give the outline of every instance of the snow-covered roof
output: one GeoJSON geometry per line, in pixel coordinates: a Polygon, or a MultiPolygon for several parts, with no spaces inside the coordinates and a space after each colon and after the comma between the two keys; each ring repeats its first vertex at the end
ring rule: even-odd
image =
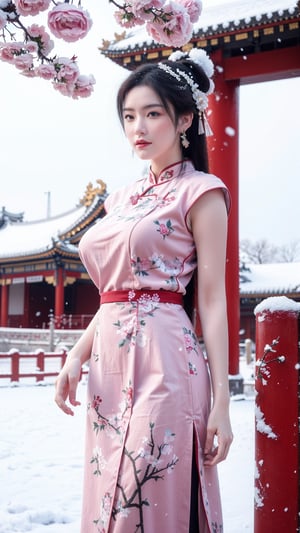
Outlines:
{"type": "MultiPolygon", "coordinates": [[[[194,35],[204,34],[209,35],[237,30],[237,28],[245,28],[259,24],[263,21],[268,22],[280,20],[286,16],[291,16],[297,13],[297,0],[240,0],[237,2],[233,1],[226,4],[210,6],[209,1],[204,2],[203,11],[198,21],[194,26],[194,35]]],[[[131,49],[136,49],[154,44],[152,37],[146,31],[144,26],[135,29],[127,33],[125,39],[121,39],[111,43],[108,47],[107,51],[112,52],[118,52],[131,49]]]]}
{"type": "Polygon", "coordinates": [[[104,200],[107,195],[105,190],[99,195],[95,195],[89,206],[80,205],[69,211],[54,217],[33,221],[24,222],[22,221],[14,222],[10,220],[0,229],[0,261],[27,257],[46,253],[55,248],[59,248],[60,252],[64,253],[78,254],[76,243],[79,240],[82,233],[99,215],[103,207],[104,200]]]}
{"type": "Polygon", "coordinates": [[[64,232],[68,228],[75,225],[82,217],[86,210],[85,206],[81,206],[58,216],[51,218],[29,222],[8,223],[0,232],[0,259],[4,258],[34,254],[52,248],[53,242],[59,240],[59,235],[64,232]]]}
{"type": "Polygon", "coordinates": [[[275,295],[300,293],[300,262],[293,262],[289,263],[263,264],[248,264],[241,272],[240,291],[241,296],[246,295],[262,295],[271,294],[275,295]]]}

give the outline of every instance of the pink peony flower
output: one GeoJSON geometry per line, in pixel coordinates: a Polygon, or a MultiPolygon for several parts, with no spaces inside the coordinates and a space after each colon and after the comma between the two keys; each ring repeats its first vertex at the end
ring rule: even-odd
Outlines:
{"type": "Polygon", "coordinates": [[[163,223],[161,223],[159,227],[159,232],[162,233],[160,234],[165,236],[168,235],[170,231],[169,230],[165,224],[163,223]]]}
{"type": "Polygon", "coordinates": [[[16,6],[17,12],[23,16],[27,16],[29,15],[34,16],[43,11],[47,10],[49,7],[51,0],[15,0],[15,4],[16,6]]]}
{"type": "Polygon", "coordinates": [[[36,74],[40,77],[47,80],[54,79],[56,72],[54,65],[52,63],[50,64],[43,64],[39,66],[36,70],[36,74]]]}
{"type": "Polygon", "coordinates": [[[73,98],[76,99],[79,97],[89,97],[93,91],[93,85],[96,83],[95,79],[92,75],[86,76],[88,75],[80,75],[77,79],[76,81],[75,88],[72,95],[73,98]]]}
{"type": "Polygon", "coordinates": [[[127,9],[127,10],[126,14],[123,10],[119,10],[115,11],[114,16],[117,23],[123,27],[127,28],[131,28],[137,25],[143,25],[145,21],[142,19],[135,17],[135,15],[127,9]]]}
{"type": "Polygon", "coordinates": [[[36,24],[32,24],[31,26],[27,28],[27,30],[32,39],[36,39],[40,46],[42,53],[46,56],[50,53],[54,46],[54,44],[50,37],[50,36],[46,31],[44,26],[40,26],[36,24]]]}
{"type": "Polygon", "coordinates": [[[66,83],[71,84],[75,84],[76,81],[79,75],[79,70],[77,65],[75,61],[71,59],[62,57],[55,59],[54,68],[55,66],[57,80],[66,83]]]}
{"type": "Polygon", "coordinates": [[[62,95],[67,96],[72,96],[74,90],[74,86],[73,84],[69,84],[62,82],[53,81],[53,86],[55,90],[59,91],[62,95]]]}
{"type": "Polygon", "coordinates": [[[4,29],[5,26],[7,21],[7,17],[6,13],[2,10],[0,8],[0,30],[4,29]]]}
{"type": "Polygon", "coordinates": [[[36,77],[36,71],[33,69],[32,68],[23,70],[22,71],[20,74],[24,76],[29,78],[33,78],[36,77]]]}
{"type": "Polygon", "coordinates": [[[33,53],[37,53],[38,49],[38,45],[37,42],[33,41],[28,41],[25,45],[24,47],[28,52],[33,53]]]}
{"type": "Polygon", "coordinates": [[[19,69],[22,70],[30,69],[33,65],[33,58],[32,54],[28,53],[24,53],[26,54],[21,54],[15,57],[14,65],[19,69]]]}
{"type": "Polygon", "coordinates": [[[88,12],[79,7],[66,3],[58,3],[48,14],[48,25],[51,31],[56,37],[61,38],[68,42],[73,42],[86,36],[92,25],[92,21],[88,12]]]}
{"type": "Polygon", "coordinates": [[[164,1],[162,0],[153,0],[152,2],[148,0],[132,0],[131,5],[132,3],[132,11],[136,18],[141,19],[143,22],[147,20],[151,20],[153,19],[153,15],[151,12],[149,13],[144,12],[152,8],[160,10],[162,8],[164,1]]]}
{"type": "Polygon", "coordinates": [[[0,59],[9,63],[14,63],[15,58],[16,54],[20,54],[23,48],[23,43],[18,42],[14,42],[12,43],[0,43],[0,59]]]}
{"type": "Polygon", "coordinates": [[[193,23],[197,22],[201,14],[202,10],[202,1],[200,0],[177,0],[177,2],[183,6],[187,11],[189,15],[191,23],[192,22],[193,23]]]}
{"type": "Polygon", "coordinates": [[[148,22],[146,26],[148,33],[152,36],[155,41],[168,46],[180,47],[189,42],[193,31],[193,26],[187,11],[184,7],[171,1],[168,5],[164,6],[164,12],[170,15],[169,21],[163,24],[160,20],[153,22],[148,22]]]}

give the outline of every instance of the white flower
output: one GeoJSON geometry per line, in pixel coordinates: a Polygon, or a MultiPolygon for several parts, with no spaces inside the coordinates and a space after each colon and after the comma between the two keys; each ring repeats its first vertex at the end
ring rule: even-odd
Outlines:
{"type": "Polygon", "coordinates": [[[168,60],[173,61],[178,61],[187,55],[185,53],[178,50],[178,51],[173,52],[168,58],[168,60]]]}
{"type": "Polygon", "coordinates": [[[196,48],[195,47],[190,50],[189,55],[189,59],[201,67],[204,71],[208,78],[212,78],[214,71],[214,65],[212,61],[207,54],[205,50],[196,48]]]}

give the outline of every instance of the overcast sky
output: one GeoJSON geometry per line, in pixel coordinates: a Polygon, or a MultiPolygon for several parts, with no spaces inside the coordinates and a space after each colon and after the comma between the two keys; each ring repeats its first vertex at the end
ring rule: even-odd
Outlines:
{"type": "MultiPolygon", "coordinates": [[[[71,45],[56,41],[55,52],[61,55],[78,55],[78,63],[83,74],[93,73],[97,81],[93,95],[89,99],[75,100],[64,97],[55,91],[47,81],[23,78],[11,65],[0,62],[1,101],[0,122],[0,168],[1,176],[0,209],[3,205],[11,212],[25,211],[25,221],[45,217],[47,208],[47,192],[51,191],[51,211],[53,215],[67,211],[77,205],[90,181],[96,185],[96,180],[100,178],[107,183],[108,192],[138,178],[145,164],[133,157],[118,121],[115,106],[115,98],[119,84],[129,73],[102,56],[97,48],[104,38],[113,38],[113,30],[122,31],[113,21],[113,8],[104,0],[84,0],[83,5],[91,13],[94,23],[90,34],[85,40],[71,45]]],[[[300,78],[240,87],[240,237],[256,240],[264,238],[276,244],[289,243],[300,238],[299,224],[300,172],[299,128],[299,108],[300,78]]],[[[206,0],[208,5],[229,3],[224,0],[206,0]]]]}

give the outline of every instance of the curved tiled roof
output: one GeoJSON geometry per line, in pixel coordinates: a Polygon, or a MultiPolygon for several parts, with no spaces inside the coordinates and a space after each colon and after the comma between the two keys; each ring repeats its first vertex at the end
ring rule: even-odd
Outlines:
{"type": "Polygon", "coordinates": [[[258,295],[277,295],[294,294],[292,295],[300,294],[300,262],[290,262],[292,263],[256,264],[249,264],[239,273],[243,275],[240,278],[240,293],[242,297],[258,295]]]}
{"type": "MultiPolygon", "coordinates": [[[[283,21],[295,16],[299,15],[299,7],[296,0],[241,0],[238,2],[230,2],[221,5],[209,6],[209,2],[204,4],[203,11],[199,20],[194,26],[194,31],[192,39],[199,38],[205,38],[226,33],[234,32],[255,26],[268,24],[283,21]]],[[[105,43],[102,49],[102,53],[112,59],[125,53],[144,51],[152,49],[165,47],[155,42],[147,33],[145,27],[139,27],[127,33],[125,38],[119,38],[115,41],[105,43]]]]}
{"type": "Polygon", "coordinates": [[[78,254],[76,245],[71,242],[78,241],[77,236],[81,234],[103,209],[104,196],[96,196],[92,204],[88,207],[81,205],[67,212],[57,216],[40,220],[29,222],[9,222],[0,231],[0,263],[9,260],[13,260],[38,256],[51,256],[56,251],[69,254],[73,256],[78,254]]]}

